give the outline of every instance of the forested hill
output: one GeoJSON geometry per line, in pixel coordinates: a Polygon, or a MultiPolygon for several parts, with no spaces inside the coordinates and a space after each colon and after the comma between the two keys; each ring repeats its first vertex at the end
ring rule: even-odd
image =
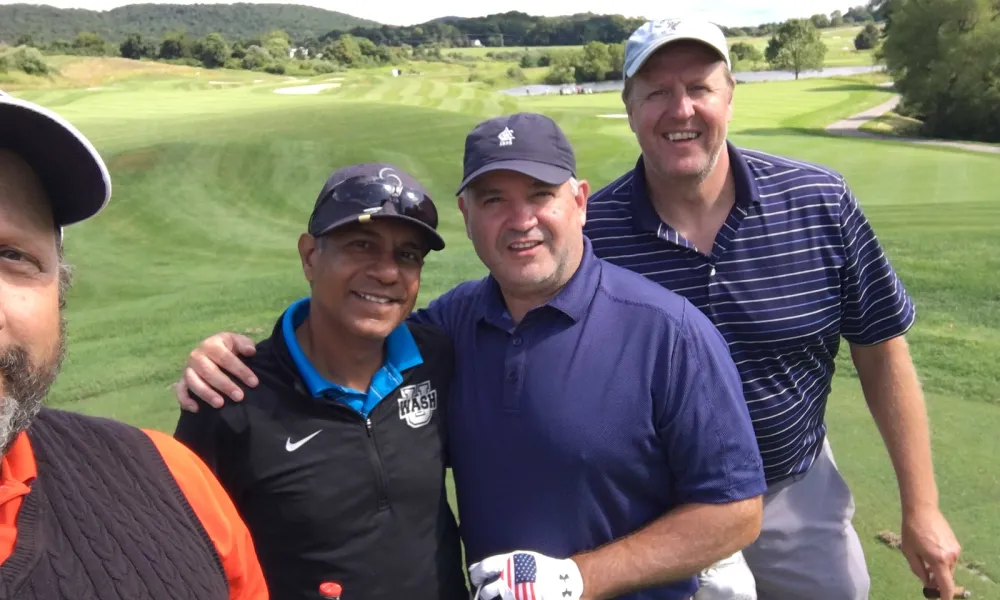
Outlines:
{"type": "Polygon", "coordinates": [[[80,9],[60,9],[49,6],[21,4],[0,5],[0,42],[13,43],[19,40],[29,39],[36,43],[45,43],[57,40],[73,40],[79,32],[92,32],[116,43],[134,31],[146,38],[162,38],[168,31],[185,31],[190,37],[203,37],[216,31],[228,39],[248,38],[273,30],[285,30],[293,40],[322,36],[333,30],[342,30],[360,26],[371,26],[377,23],[342,13],[301,5],[237,3],[207,5],[139,4],[120,7],[109,11],[96,11],[80,9]]]}

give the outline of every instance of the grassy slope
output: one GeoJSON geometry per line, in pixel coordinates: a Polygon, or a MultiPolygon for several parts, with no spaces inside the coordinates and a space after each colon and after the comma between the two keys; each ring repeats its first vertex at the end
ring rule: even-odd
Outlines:
{"type": "MultiPolygon", "coordinates": [[[[378,159],[395,161],[421,178],[438,198],[449,251],[430,257],[420,299],[422,305],[457,282],[484,273],[464,234],[451,194],[460,173],[463,135],[481,118],[521,109],[542,111],[558,119],[576,146],[581,173],[599,187],[631,166],[638,150],[624,120],[600,119],[594,115],[622,111],[616,94],[518,99],[499,96],[481,84],[463,83],[462,71],[435,67],[435,76],[388,78],[351,72],[343,88],[314,96],[273,95],[278,79],[224,88],[208,84],[206,79],[230,79],[232,74],[143,75],[97,91],[41,89],[22,94],[57,109],[89,134],[108,159],[115,182],[115,199],[99,219],[68,231],[68,251],[79,272],[68,310],[71,353],[51,399],[54,405],[170,431],[177,416],[170,389],[189,350],[203,336],[223,328],[265,337],[280,309],[305,292],[294,244],[327,172],[344,163],[378,159]]],[[[831,138],[819,133],[824,124],[882,101],[889,96],[866,81],[804,81],[740,86],[732,138],[738,143],[826,164],[846,174],[917,305],[920,318],[910,337],[928,397],[943,506],[958,532],[968,558],[980,562],[993,581],[1000,578],[1000,526],[995,517],[1000,480],[994,461],[1000,450],[1000,423],[1000,284],[994,275],[1000,267],[996,223],[1000,222],[1000,157],[868,141],[831,138]]],[[[898,530],[898,504],[891,470],[848,361],[842,358],[828,412],[834,449],[857,498],[857,525],[866,546],[874,580],[872,599],[911,598],[918,588],[901,556],[873,542],[880,529],[898,530]]],[[[999,587],[963,572],[960,578],[983,598],[1000,596],[999,587]]]]}

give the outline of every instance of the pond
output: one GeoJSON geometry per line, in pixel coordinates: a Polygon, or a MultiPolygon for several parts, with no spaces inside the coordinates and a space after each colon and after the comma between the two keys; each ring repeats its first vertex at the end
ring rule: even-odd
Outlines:
{"type": "MultiPolygon", "coordinates": [[[[561,93],[565,94],[584,93],[615,92],[622,90],[623,84],[621,80],[588,83],[557,85],[535,84],[503,90],[502,93],[515,96],[555,94],[561,93]]],[[[844,76],[864,74],[886,70],[882,64],[877,66],[859,66],[831,67],[820,70],[806,71],[799,74],[800,79],[811,78],[844,76]]],[[[750,71],[733,73],[738,83],[795,80],[794,73],[786,71],[750,71]]]]}

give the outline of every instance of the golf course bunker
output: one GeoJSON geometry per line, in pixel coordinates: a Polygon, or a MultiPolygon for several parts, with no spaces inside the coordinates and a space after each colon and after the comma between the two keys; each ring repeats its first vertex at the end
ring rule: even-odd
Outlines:
{"type": "Polygon", "coordinates": [[[624,113],[619,113],[621,114],[615,113],[617,114],[601,114],[596,117],[602,118],[606,118],[627,119],[628,115],[624,113]]]}
{"type": "Polygon", "coordinates": [[[326,83],[324,84],[320,84],[279,88],[274,90],[274,93],[286,95],[297,95],[316,94],[327,89],[339,87],[341,83],[326,83]]]}

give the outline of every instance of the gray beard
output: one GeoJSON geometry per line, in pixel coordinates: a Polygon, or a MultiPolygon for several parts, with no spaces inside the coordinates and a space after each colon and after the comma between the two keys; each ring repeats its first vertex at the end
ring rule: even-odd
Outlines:
{"type": "Polygon", "coordinates": [[[36,366],[32,364],[26,350],[22,347],[13,347],[0,352],[0,375],[3,379],[5,395],[0,398],[0,446],[3,455],[7,453],[17,436],[28,428],[42,407],[44,399],[58,375],[65,352],[65,323],[62,322],[59,343],[54,357],[44,364],[36,366]]]}

